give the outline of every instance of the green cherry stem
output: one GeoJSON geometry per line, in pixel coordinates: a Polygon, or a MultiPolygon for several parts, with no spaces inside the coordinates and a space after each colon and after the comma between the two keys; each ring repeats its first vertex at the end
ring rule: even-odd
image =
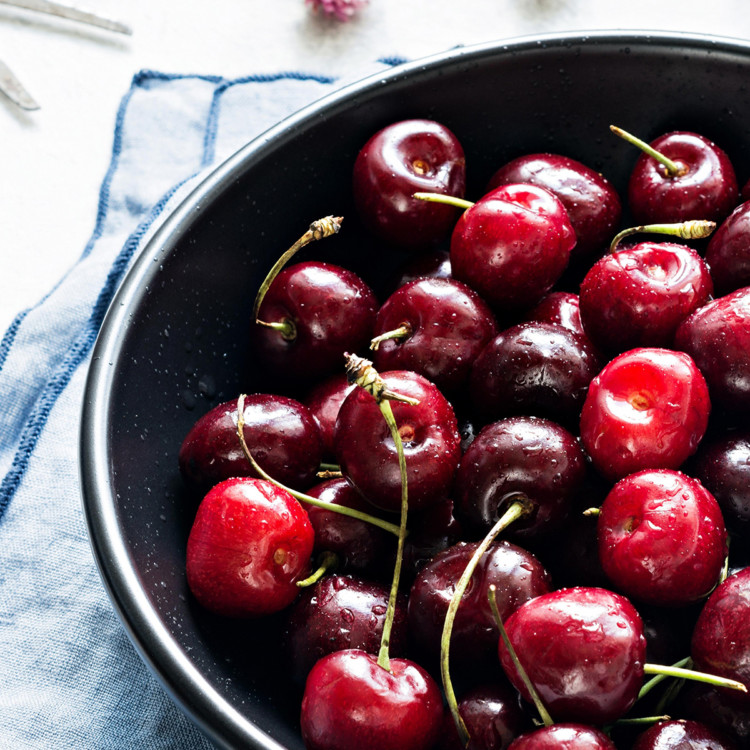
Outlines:
{"type": "Polygon", "coordinates": [[[616,126],[610,124],[610,130],[616,135],[632,145],[636,146],[642,151],[656,160],[666,168],[669,177],[678,177],[683,175],[688,171],[685,167],[680,165],[652,147],[643,140],[616,126]]]}
{"type": "Polygon", "coordinates": [[[470,201],[456,197],[437,193],[421,192],[415,192],[412,197],[420,200],[448,205],[458,208],[465,209],[472,207],[474,203],[470,201]]]}
{"type": "MultiPolygon", "coordinates": [[[[653,677],[647,682],[644,684],[639,692],[637,699],[640,699],[646,695],[655,687],[663,681],[667,679],[668,675],[661,673],[653,677]]],[[[682,668],[687,666],[692,662],[689,656],[671,665],[675,668],[682,668]]]]}
{"type": "Polygon", "coordinates": [[[289,260],[301,249],[312,242],[336,234],[340,230],[343,219],[342,217],[327,216],[311,223],[307,231],[279,258],[271,269],[262,283],[255,298],[253,309],[253,317],[258,324],[279,330],[284,338],[294,338],[296,332],[292,321],[286,320],[276,323],[268,323],[258,320],[258,313],[265,295],[278,274],[289,260]]]}
{"type": "Polygon", "coordinates": [[[382,342],[388,340],[396,340],[400,341],[412,335],[412,327],[408,322],[402,324],[397,328],[379,335],[373,338],[370,343],[370,349],[374,351],[377,350],[382,342]]]}
{"type": "Polygon", "coordinates": [[[614,253],[622,239],[637,233],[643,233],[660,234],[677,237],[681,239],[702,239],[708,237],[716,227],[716,222],[705,220],[691,220],[683,222],[661,224],[641,225],[625,229],[618,233],[611,242],[609,252],[614,253]]]}
{"type": "Polygon", "coordinates": [[[536,689],[519,659],[517,653],[510,640],[498,609],[496,599],[496,587],[493,583],[489,588],[488,597],[493,616],[500,632],[501,637],[509,653],[512,662],[517,672],[530,694],[539,714],[544,726],[551,726],[554,722],[536,689]]]}
{"type": "Polygon", "coordinates": [[[523,495],[519,493],[518,499],[513,502],[496,522],[474,552],[456,585],[447,611],[441,636],[440,667],[442,680],[448,706],[457,728],[460,740],[465,747],[468,742],[469,734],[465,724],[458,710],[457,701],[450,676],[449,661],[450,640],[457,611],[470,580],[481,558],[489,548],[497,536],[513,522],[531,513],[533,509],[532,503],[523,495]]]}
{"type": "Polygon", "coordinates": [[[337,566],[339,561],[338,555],[331,551],[326,551],[322,553],[318,568],[309,576],[303,580],[297,581],[296,585],[301,588],[305,588],[313,585],[321,579],[325,573],[331,570],[337,566]]]}
{"type": "Polygon", "coordinates": [[[700,682],[714,686],[732,689],[746,693],[748,692],[747,687],[741,682],[711,674],[689,669],[673,666],[656,665],[648,663],[644,665],[644,674],[663,675],[680,679],[685,679],[700,682]]]}
{"type": "Polygon", "coordinates": [[[259,466],[249,451],[244,435],[244,405],[245,395],[241,394],[238,399],[237,418],[237,434],[244,454],[257,474],[262,478],[287,492],[300,502],[354,518],[376,526],[396,536],[400,536],[400,527],[385,520],[357,510],[318,499],[288,487],[272,477],[259,466]]]}

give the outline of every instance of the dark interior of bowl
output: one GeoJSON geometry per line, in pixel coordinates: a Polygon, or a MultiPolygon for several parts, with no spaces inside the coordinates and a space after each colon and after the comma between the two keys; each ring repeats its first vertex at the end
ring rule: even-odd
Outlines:
{"type": "Polygon", "coordinates": [[[334,212],[346,217],[341,235],[305,250],[305,257],[331,259],[356,270],[378,289],[400,258],[361,233],[350,200],[350,173],[358,148],[380,127],[402,118],[428,117],[449,125],[465,147],[469,176],[468,197],[477,198],[490,174],[507,160],[527,152],[552,151],[576,158],[602,172],[622,191],[637,154],[607,130],[614,123],[649,139],[673,129],[695,130],[715,140],[730,154],[742,183],[750,173],[750,49],[740,43],[680,37],[599,34],[582,38],[523,40],[512,44],[457,50],[359,84],[294,117],[235,156],[192,195],[146,249],[128,277],[107,318],[94,354],[84,412],[82,463],[85,503],[96,554],[111,596],[137,647],[176,699],[214,739],[229,746],[302,748],[298,733],[299,693],[289,682],[278,648],[278,617],[264,622],[227,622],[203,612],[190,598],[184,575],[185,545],[196,502],[183,490],[177,468],[178,446],[196,419],[214,405],[239,394],[273,387],[263,381],[263,366],[248,349],[250,310],[259,282],[278,255],[302,233],[311,220],[334,212]]]}

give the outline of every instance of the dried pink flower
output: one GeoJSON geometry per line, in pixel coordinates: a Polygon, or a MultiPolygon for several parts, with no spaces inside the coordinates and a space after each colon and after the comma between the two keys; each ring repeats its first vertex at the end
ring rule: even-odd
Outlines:
{"type": "Polygon", "coordinates": [[[356,12],[356,11],[367,4],[370,0],[305,0],[306,4],[311,6],[314,12],[321,12],[326,15],[334,17],[340,21],[348,21],[356,12]]]}

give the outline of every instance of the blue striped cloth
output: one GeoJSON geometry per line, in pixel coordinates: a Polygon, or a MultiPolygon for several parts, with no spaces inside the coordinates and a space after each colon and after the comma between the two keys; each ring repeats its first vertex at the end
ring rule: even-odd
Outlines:
{"type": "Polygon", "coordinates": [[[146,71],[137,74],[117,113],[111,163],[101,189],[95,229],[79,260],[39,304],[17,316],[0,343],[0,608],[0,748],[165,748],[196,749],[213,747],[171,701],[133,649],[107,598],[92,556],[81,505],[77,458],[78,429],[84,382],[91,349],[110,300],[133,259],[167,213],[211,167],[280,119],[334,89],[340,82],[328,77],[294,73],[229,80],[203,76],[175,76],[146,71]]]}

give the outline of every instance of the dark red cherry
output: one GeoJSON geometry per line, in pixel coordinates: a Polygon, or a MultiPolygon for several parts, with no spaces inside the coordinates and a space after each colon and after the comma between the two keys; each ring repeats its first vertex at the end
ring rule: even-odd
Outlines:
{"type": "Polygon", "coordinates": [[[710,727],[736,743],[738,749],[750,747],[750,706],[740,706],[734,700],[728,701],[724,690],[701,683],[688,681],[679,692],[676,703],[669,708],[677,715],[687,716],[710,727]]]}
{"type": "MultiPolygon", "coordinates": [[[[395,393],[419,400],[416,405],[391,400],[391,407],[403,443],[407,469],[409,508],[416,510],[436,504],[450,495],[454,474],[460,458],[460,436],[452,407],[436,386],[414,372],[402,370],[380,373],[388,388],[395,393]]],[[[349,394],[342,405],[337,419],[335,441],[336,452],[343,474],[372,504],[385,510],[398,511],[401,505],[401,479],[396,448],[389,429],[374,398],[359,386],[349,394]]]]}
{"type": "Polygon", "coordinates": [[[633,746],[633,750],[684,750],[688,748],[692,750],[736,750],[735,744],[716,731],[701,723],[689,720],[672,720],[658,722],[640,735],[633,746]]]}
{"type": "Polygon", "coordinates": [[[544,296],[535,307],[530,310],[525,317],[525,321],[534,321],[558,324],[577,334],[584,335],[584,331],[580,316],[580,301],[578,295],[570,292],[554,291],[544,296]]]}
{"type": "MultiPolygon", "coordinates": [[[[537,558],[522,548],[503,540],[493,544],[480,560],[458,607],[451,637],[450,656],[462,671],[482,664],[495,653],[499,633],[488,599],[489,586],[495,585],[497,606],[502,618],[506,618],[522,604],[532,598],[551,590],[551,578],[537,558]]],[[[479,544],[462,542],[440,553],[420,571],[411,588],[408,611],[409,631],[415,652],[421,655],[426,666],[438,664],[444,620],[458,581],[479,544]]]]}
{"type": "Polygon", "coordinates": [[[412,370],[424,376],[447,394],[455,392],[467,382],[472,363],[488,341],[496,334],[497,328],[493,313],[476,292],[460,282],[450,279],[423,278],[409,282],[394,292],[383,304],[377,313],[374,330],[374,338],[399,330],[400,334],[393,338],[380,341],[373,355],[374,366],[380,371],[397,369],[412,370]]]}
{"type": "MultiPolygon", "coordinates": [[[[646,645],[641,618],[626,598],[604,589],[594,588],[569,588],[549,593],[528,601],[509,617],[505,625],[510,640],[523,667],[551,716],[560,722],[579,721],[597,725],[609,723],[623,716],[634,703],[642,684],[646,645]]],[[[516,672],[502,638],[499,643],[499,655],[502,665],[510,679],[527,701],[531,696],[516,672]]]]}
{"type": "Polygon", "coordinates": [[[459,214],[458,209],[443,204],[429,203],[413,198],[415,192],[429,192],[462,198],[465,190],[465,157],[459,141],[446,126],[430,120],[415,119],[397,122],[382,129],[368,140],[356,158],[353,175],[353,193],[358,212],[363,222],[370,231],[391,244],[411,249],[426,248],[448,237],[459,214]]]}
{"type": "Polygon", "coordinates": [[[310,410],[319,428],[326,457],[332,457],[335,452],[334,445],[335,425],[339,410],[346,396],[356,386],[349,384],[346,374],[342,371],[317,384],[304,398],[304,402],[310,410]]]}
{"type": "Polygon", "coordinates": [[[584,724],[560,723],[537,729],[519,737],[509,746],[509,750],[615,750],[615,745],[603,731],[584,724]]]}
{"type": "MultiPolygon", "coordinates": [[[[374,524],[316,506],[308,506],[307,510],[309,519],[315,533],[314,553],[331,552],[337,554],[339,569],[349,571],[369,571],[372,575],[379,569],[384,559],[395,546],[395,540],[392,535],[374,524]]],[[[331,504],[348,507],[368,513],[372,513],[372,506],[364,500],[354,487],[342,477],[323,482],[309,489],[307,494],[331,504]]]]}
{"type": "MultiPolygon", "coordinates": [[[[694,629],[691,647],[691,655],[696,669],[736,680],[750,688],[750,568],[745,568],[730,576],[718,586],[708,599],[699,616],[694,629]]],[[[724,689],[726,702],[742,706],[745,711],[750,710],[750,699],[747,694],[724,689]]]]}
{"type": "Polygon", "coordinates": [[[745,287],[730,294],[711,301],[690,315],[678,328],[674,341],[675,348],[686,352],[692,357],[708,383],[712,403],[730,414],[750,412],[750,287],[745,287]]]}
{"type": "Polygon", "coordinates": [[[724,295],[746,286],[750,285],[750,235],[750,202],[745,202],[736,208],[711,236],[705,256],[707,262],[710,267],[715,289],[717,295],[724,295]]]}
{"type": "Polygon", "coordinates": [[[462,214],[452,234],[450,254],[453,276],[476,290],[490,305],[500,310],[517,310],[531,307],[543,297],[560,277],[567,266],[575,241],[575,233],[562,203],[550,191],[531,185],[516,184],[499,187],[489,193],[462,214]]]}
{"type": "Polygon", "coordinates": [[[470,738],[469,744],[465,747],[460,741],[453,717],[449,710],[445,711],[439,750],[506,750],[515,737],[532,728],[531,718],[521,709],[516,692],[505,681],[481,685],[473,688],[464,695],[458,703],[458,710],[467,727],[470,738]]]}
{"type": "Polygon", "coordinates": [[[581,414],[581,439],[595,466],[602,475],[613,481],[645,468],[661,468],[676,469],[695,451],[706,430],[710,408],[710,404],[706,382],[692,359],[681,352],[655,348],[639,348],[623,353],[607,364],[591,383],[581,414]]]}
{"type": "MultiPolygon", "coordinates": [[[[271,394],[253,394],[245,397],[243,434],[251,455],[272,478],[295,489],[304,489],[313,483],[323,455],[323,446],[319,429],[309,409],[301,403],[288,397],[271,394]]],[[[179,466],[183,477],[192,487],[207,489],[222,480],[240,476],[257,476],[242,449],[237,433],[238,411],[238,398],[215,407],[196,422],[182,443],[179,454],[179,466]]]]}
{"type": "Polygon", "coordinates": [[[711,492],[718,502],[729,529],[746,538],[750,529],[750,432],[746,431],[709,435],[702,441],[690,464],[690,472],[711,492]]]}
{"type": "Polygon", "coordinates": [[[551,530],[560,525],[567,515],[571,501],[585,478],[585,457],[577,439],[560,425],[542,418],[518,416],[499,421],[484,427],[466,451],[456,475],[456,512],[474,534],[485,535],[520,493],[526,496],[534,506],[533,515],[515,522],[507,532],[520,539],[527,539],[551,530]]]}
{"type": "Polygon", "coordinates": [[[528,322],[513,326],[501,332],[487,344],[473,363],[470,381],[470,394],[475,413],[485,421],[489,421],[512,415],[532,415],[548,418],[569,425],[577,425],[589,384],[602,367],[596,350],[587,338],[554,323],[528,322]]]}
{"type": "Polygon", "coordinates": [[[727,535],[719,506],[711,494],[696,480],[676,471],[660,470],[646,470],[627,476],[615,485],[602,504],[598,521],[598,531],[600,559],[605,572],[618,590],[639,601],[665,606],[681,606],[700,600],[713,590],[719,580],[727,553],[727,535]]]}
{"type": "Polygon", "coordinates": [[[398,268],[396,274],[389,284],[389,288],[392,292],[407,283],[422,278],[447,279],[453,278],[450,263],[450,255],[447,250],[437,249],[439,250],[426,251],[413,256],[398,268]]]}
{"type": "Polygon", "coordinates": [[[673,223],[696,219],[722,221],[736,206],[738,198],[738,186],[734,170],[725,152],[708,139],[695,133],[678,131],[663,135],[651,142],[650,146],[677,164],[681,171],[675,175],[670,175],[665,167],[654,158],[644,153],[640,155],[631,174],[628,189],[628,202],[635,224],[661,223],[673,223]]]}
{"type": "Polygon", "coordinates": [[[604,351],[615,353],[642,346],[659,347],[671,346],[677,326],[692,312],[710,300],[713,286],[708,267],[698,253],[684,245],[662,242],[643,242],[607,255],[596,262],[585,276],[580,288],[580,314],[584,329],[595,345],[604,351]]]}
{"type": "Polygon", "coordinates": [[[307,575],[313,546],[313,531],[305,511],[289,493],[264,480],[249,478],[234,478],[225,480],[212,488],[200,504],[187,541],[187,581],[191,591],[201,605],[217,614],[236,617],[253,617],[277,612],[289,605],[300,591],[295,583],[307,575]]]}
{"type": "Polygon", "coordinates": [[[407,659],[390,659],[390,672],[378,665],[375,657],[363,651],[351,649],[332,653],[317,662],[308,676],[301,708],[301,730],[306,749],[312,750],[431,750],[438,738],[442,721],[442,698],[437,683],[420,667],[407,659]]]}
{"type": "MultiPolygon", "coordinates": [[[[377,653],[380,645],[389,597],[389,589],[380,584],[342,575],[331,575],[323,578],[313,586],[304,590],[289,610],[283,637],[283,652],[295,681],[303,683],[315,663],[325,655],[350,648],[361,649],[370,653],[377,653]]],[[[405,657],[407,641],[407,598],[401,593],[398,598],[390,640],[390,653],[397,657],[405,657]]]]}
{"type": "Polygon", "coordinates": [[[327,376],[341,370],[344,353],[362,350],[370,340],[377,306],[373,292],[358,276],[346,269],[330,264],[311,261],[296,264],[283,269],[273,281],[261,304],[258,317],[262,322],[284,324],[284,332],[252,322],[252,338],[263,368],[269,370],[275,379],[287,382],[307,382],[327,376]]]}
{"type": "Polygon", "coordinates": [[[499,169],[488,182],[488,191],[502,185],[516,183],[528,183],[548,189],[561,201],[567,211],[578,241],[572,253],[572,259],[584,259],[603,250],[616,232],[621,217],[621,203],[616,190],[601,174],[572,158],[555,154],[541,153],[518,157],[499,169]]]}

